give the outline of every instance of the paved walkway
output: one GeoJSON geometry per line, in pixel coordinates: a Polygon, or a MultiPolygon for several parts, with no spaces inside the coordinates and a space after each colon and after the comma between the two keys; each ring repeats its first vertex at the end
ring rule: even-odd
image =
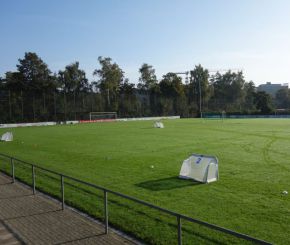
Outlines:
{"type": "Polygon", "coordinates": [[[22,243],[15,237],[15,236],[12,231],[9,230],[4,224],[5,223],[0,222],[0,244],[5,245],[18,245],[22,243]]]}
{"type": "Polygon", "coordinates": [[[122,236],[110,230],[108,235],[104,234],[104,225],[98,224],[70,209],[61,210],[60,205],[42,195],[32,195],[32,190],[18,183],[11,184],[11,179],[5,176],[0,173],[0,244],[35,244],[39,245],[44,244],[134,244],[133,242],[122,236]]]}

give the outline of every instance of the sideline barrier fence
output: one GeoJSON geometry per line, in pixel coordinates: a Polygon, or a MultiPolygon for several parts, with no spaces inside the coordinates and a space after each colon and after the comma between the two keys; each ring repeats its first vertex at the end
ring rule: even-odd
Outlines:
{"type": "Polygon", "coordinates": [[[105,234],[108,234],[109,228],[108,196],[108,193],[115,195],[142,205],[162,212],[172,216],[176,217],[177,227],[177,243],[180,245],[182,244],[182,220],[201,225],[214,230],[228,234],[241,239],[259,244],[272,244],[268,242],[260,239],[259,239],[228,229],[203,221],[163,208],[133,197],[93,184],[52,170],[47,169],[43,167],[9,156],[5,154],[0,153],[0,156],[5,157],[10,163],[10,174],[9,169],[4,167],[2,162],[0,171],[9,175],[12,179],[12,183],[14,183],[17,176],[15,176],[15,162],[23,164],[31,168],[31,184],[34,195],[36,192],[36,179],[35,170],[38,169],[48,173],[56,175],[60,177],[60,196],[61,206],[63,210],[65,207],[65,178],[87,186],[95,188],[99,190],[103,191],[104,199],[104,228],[105,234]]]}
{"type": "Polygon", "coordinates": [[[116,122],[136,121],[143,121],[154,120],[171,119],[169,120],[176,119],[180,119],[180,116],[161,116],[159,117],[148,117],[130,118],[126,118],[106,119],[86,120],[62,121],[58,122],[46,122],[26,123],[8,123],[0,124],[0,128],[10,128],[25,127],[44,126],[54,126],[60,124],[70,124],[89,123],[96,123],[109,122],[113,122],[118,121],[116,122]]]}

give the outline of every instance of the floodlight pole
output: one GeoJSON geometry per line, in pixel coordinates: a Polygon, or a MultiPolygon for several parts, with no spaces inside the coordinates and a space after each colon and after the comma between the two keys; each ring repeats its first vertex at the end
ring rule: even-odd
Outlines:
{"type": "Polygon", "coordinates": [[[202,99],[201,94],[201,88],[200,79],[199,81],[199,104],[200,118],[202,118],[202,107],[201,103],[202,99]]]}
{"type": "MultiPolygon", "coordinates": [[[[198,79],[199,93],[199,106],[200,118],[202,118],[202,101],[201,86],[200,79],[198,79]]],[[[190,78],[192,82],[192,72],[194,71],[191,71],[187,72],[191,74],[190,78]]]]}
{"type": "Polygon", "coordinates": [[[107,101],[109,107],[110,105],[110,93],[108,88],[107,90],[107,101]]]}

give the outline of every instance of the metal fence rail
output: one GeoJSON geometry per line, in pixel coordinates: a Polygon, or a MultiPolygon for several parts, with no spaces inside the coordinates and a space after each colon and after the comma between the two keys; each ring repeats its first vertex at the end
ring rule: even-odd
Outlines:
{"type": "Polygon", "coordinates": [[[99,190],[103,191],[104,199],[104,221],[105,233],[108,234],[109,224],[108,201],[108,193],[109,193],[148,207],[176,217],[177,225],[177,235],[178,239],[177,241],[179,245],[183,244],[182,243],[182,220],[198,224],[214,230],[228,234],[238,238],[253,242],[259,244],[272,244],[268,242],[260,239],[259,239],[228,229],[203,221],[196,219],[190,217],[173,211],[160,207],[139,199],[105,188],[101,186],[78,179],[55,171],[47,169],[43,167],[9,156],[5,154],[0,153],[0,156],[5,157],[10,163],[11,167],[11,171],[10,175],[14,184],[15,180],[15,166],[14,161],[31,167],[31,176],[32,182],[33,194],[35,194],[36,186],[36,179],[35,170],[38,169],[49,173],[54,174],[60,177],[61,203],[62,209],[66,208],[65,207],[65,178],[87,186],[95,188],[99,190]]]}

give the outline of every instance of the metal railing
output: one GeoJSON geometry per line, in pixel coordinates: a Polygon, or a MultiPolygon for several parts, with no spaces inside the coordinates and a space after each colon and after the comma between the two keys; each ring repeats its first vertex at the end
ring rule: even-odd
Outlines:
{"type": "Polygon", "coordinates": [[[272,244],[268,242],[260,239],[225,228],[193,218],[164,208],[160,207],[139,199],[126,195],[88,182],[51,170],[13,157],[0,153],[0,156],[4,157],[10,161],[11,167],[11,171],[10,175],[12,179],[12,183],[16,182],[15,181],[15,166],[14,161],[24,164],[31,167],[31,173],[33,194],[37,193],[36,192],[36,180],[35,169],[39,169],[46,172],[60,176],[61,204],[63,210],[65,207],[65,184],[64,180],[68,179],[87,186],[95,188],[99,190],[103,191],[104,199],[104,222],[105,234],[108,234],[109,228],[108,198],[108,193],[112,194],[145,206],[162,212],[172,216],[176,217],[177,225],[177,241],[179,245],[183,244],[182,243],[182,220],[198,224],[214,230],[228,234],[241,239],[259,244],[272,244]]]}

